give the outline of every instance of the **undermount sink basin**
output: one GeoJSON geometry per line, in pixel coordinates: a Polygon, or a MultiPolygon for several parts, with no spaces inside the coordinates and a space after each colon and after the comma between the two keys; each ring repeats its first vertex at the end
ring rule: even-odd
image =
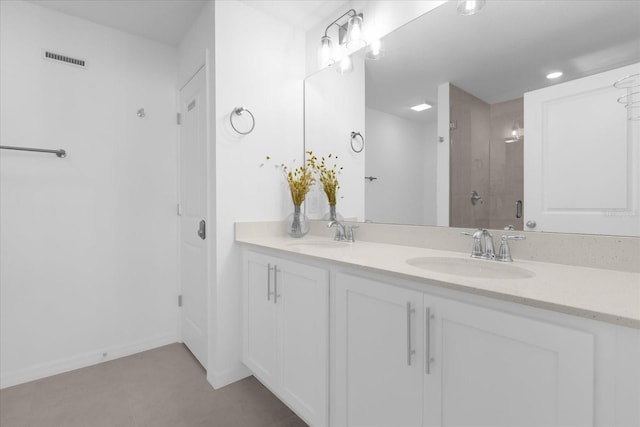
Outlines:
{"type": "Polygon", "coordinates": [[[325,240],[300,240],[302,241],[293,242],[286,245],[291,248],[310,249],[334,249],[347,247],[350,243],[346,242],[325,240]]]}
{"type": "Polygon", "coordinates": [[[434,272],[467,277],[495,279],[521,279],[534,277],[535,273],[523,268],[496,261],[467,258],[439,257],[421,257],[419,258],[413,258],[406,261],[409,265],[426,270],[434,272]]]}

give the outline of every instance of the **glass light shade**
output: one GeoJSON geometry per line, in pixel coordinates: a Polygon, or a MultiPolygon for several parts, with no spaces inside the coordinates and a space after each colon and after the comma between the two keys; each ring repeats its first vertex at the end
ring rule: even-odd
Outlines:
{"type": "Polygon", "coordinates": [[[369,44],[366,54],[366,59],[377,60],[384,56],[385,52],[381,39],[373,39],[369,44]]]}
{"type": "Polygon", "coordinates": [[[505,138],[505,143],[513,143],[518,141],[521,139],[522,135],[521,131],[517,123],[514,123],[513,127],[512,128],[511,134],[509,137],[505,138]]]}
{"type": "Polygon", "coordinates": [[[318,59],[319,67],[322,68],[326,67],[330,65],[334,62],[332,58],[332,44],[330,36],[323,36],[321,39],[321,44],[320,48],[318,52],[318,59]]]}
{"type": "Polygon", "coordinates": [[[346,55],[338,62],[337,67],[337,72],[341,74],[345,74],[350,73],[352,72],[354,68],[353,66],[353,62],[350,55],[346,55]]]}
{"type": "Polygon", "coordinates": [[[354,50],[364,46],[366,43],[363,37],[363,20],[361,15],[355,15],[348,20],[348,24],[346,38],[346,47],[350,50],[354,50]]]}
{"type": "Polygon", "coordinates": [[[461,15],[471,15],[475,14],[481,10],[485,6],[486,0],[458,0],[457,12],[461,15]]]}

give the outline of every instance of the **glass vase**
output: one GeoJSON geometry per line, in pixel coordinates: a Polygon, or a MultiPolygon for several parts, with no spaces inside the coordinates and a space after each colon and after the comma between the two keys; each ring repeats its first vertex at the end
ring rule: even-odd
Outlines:
{"type": "Polygon", "coordinates": [[[342,222],[344,218],[336,210],[336,205],[329,205],[329,212],[327,213],[323,216],[323,220],[332,221],[337,221],[342,222]]]}
{"type": "Polygon", "coordinates": [[[308,217],[301,211],[301,206],[296,205],[293,212],[287,218],[285,222],[287,228],[287,232],[289,236],[296,238],[301,238],[309,232],[310,227],[310,223],[308,217]]]}

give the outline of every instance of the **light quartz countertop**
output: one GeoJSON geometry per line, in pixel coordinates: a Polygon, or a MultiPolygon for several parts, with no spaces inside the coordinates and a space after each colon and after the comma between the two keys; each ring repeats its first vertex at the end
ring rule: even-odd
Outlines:
{"type": "Polygon", "coordinates": [[[332,239],[310,235],[300,239],[293,239],[286,236],[248,236],[244,234],[235,238],[237,242],[257,247],[270,249],[286,253],[302,255],[320,261],[326,261],[343,266],[355,267],[404,279],[531,306],[629,327],[640,329],[640,273],[627,272],[522,260],[516,260],[512,263],[478,260],[487,263],[519,267],[534,273],[533,277],[524,278],[494,279],[461,276],[436,272],[409,265],[406,261],[413,258],[428,257],[441,257],[469,259],[468,255],[458,252],[364,241],[346,244],[340,248],[331,247],[332,239]],[[305,244],[320,241],[319,245],[305,244]]]}

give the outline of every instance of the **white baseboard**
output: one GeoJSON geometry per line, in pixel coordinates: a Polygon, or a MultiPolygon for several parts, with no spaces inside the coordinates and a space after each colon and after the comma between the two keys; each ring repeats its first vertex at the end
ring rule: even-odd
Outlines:
{"type": "Polygon", "coordinates": [[[0,374],[0,389],[47,377],[108,361],[177,342],[177,338],[175,334],[170,334],[142,340],[131,343],[99,349],[89,352],[41,364],[35,365],[31,367],[10,372],[4,372],[0,374]]]}
{"type": "Polygon", "coordinates": [[[238,381],[252,375],[252,373],[242,364],[229,370],[221,372],[216,372],[208,371],[207,376],[208,381],[216,390],[230,384],[238,381]]]}

